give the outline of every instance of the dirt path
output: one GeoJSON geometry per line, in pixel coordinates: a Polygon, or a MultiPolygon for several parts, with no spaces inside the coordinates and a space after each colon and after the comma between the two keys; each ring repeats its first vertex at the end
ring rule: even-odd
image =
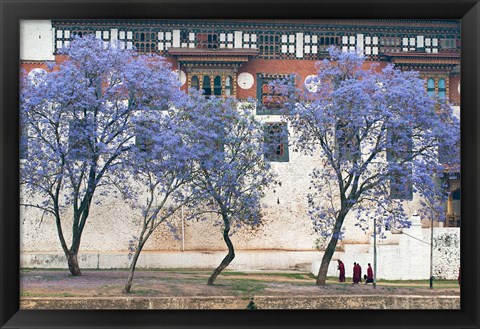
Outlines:
{"type": "MultiPolygon", "coordinates": [[[[379,283],[374,290],[372,285],[359,284],[354,286],[349,282],[340,284],[334,280],[328,280],[326,286],[321,287],[315,286],[315,280],[307,273],[243,273],[227,272],[219,276],[214,286],[206,286],[209,271],[137,271],[133,283],[131,295],[136,296],[176,297],[185,296],[310,296],[344,294],[349,295],[412,295],[435,296],[444,295],[459,296],[459,288],[454,281],[439,285],[433,290],[428,289],[428,283],[409,282],[403,283],[379,283]]],[[[127,271],[116,270],[108,271],[82,271],[83,275],[79,277],[71,277],[67,271],[52,271],[33,270],[21,272],[20,287],[21,296],[28,297],[105,297],[124,296],[122,290],[127,278],[127,271]]]]}

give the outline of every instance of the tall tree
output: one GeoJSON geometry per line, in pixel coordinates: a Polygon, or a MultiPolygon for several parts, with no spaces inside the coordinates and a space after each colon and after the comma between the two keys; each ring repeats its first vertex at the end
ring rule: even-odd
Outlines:
{"type": "MultiPolygon", "coordinates": [[[[121,190],[125,200],[133,210],[139,210],[141,217],[141,232],[132,242],[132,260],[127,281],[124,288],[124,292],[130,292],[137,262],[141,252],[149,238],[161,224],[165,225],[174,231],[174,227],[170,221],[175,213],[182,207],[192,200],[194,196],[190,185],[195,177],[198,169],[193,160],[200,149],[189,140],[192,127],[189,122],[183,122],[181,113],[184,109],[180,108],[183,104],[177,99],[176,108],[159,111],[148,111],[134,120],[136,127],[136,142],[127,153],[127,158],[117,170],[132,174],[129,180],[119,180],[116,184],[121,190]]],[[[189,97],[183,94],[183,98],[189,97]]]]}
{"type": "Polygon", "coordinates": [[[264,159],[265,152],[264,133],[263,126],[255,117],[252,111],[252,106],[242,105],[232,99],[224,99],[210,98],[201,106],[190,112],[190,120],[197,129],[192,129],[192,140],[196,141],[200,151],[197,156],[199,172],[194,183],[195,193],[204,197],[199,201],[204,207],[202,213],[210,212],[218,215],[217,219],[223,228],[223,237],[228,249],[227,254],[209,278],[207,284],[212,285],[217,277],[233,260],[235,256],[234,246],[230,237],[236,227],[259,224],[261,219],[261,198],[264,194],[264,190],[273,180],[273,174],[270,169],[269,163],[264,159]]]}
{"type": "Polygon", "coordinates": [[[414,194],[421,200],[427,201],[419,204],[438,204],[434,199],[440,196],[434,177],[441,169],[438,157],[438,147],[452,151],[456,150],[455,143],[459,140],[458,121],[452,115],[450,107],[429,97],[426,92],[423,80],[413,71],[403,72],[390,66],[383,68],[368,64],[358,53],[342,52],[330,47],[330,57],[319,64],[318,75],[308,82],[309,90],[296,88],[292,83],[285,82],[278,88],[288,96],[286,104],[286,119],[293,128],[293,137],[296,148],[319,159],[319,166],[311,174],[311,192],[308,197],[310,216],[316,230],[328,243],[324,252],[317,278],[316,285],[324,285],[329,264],[339,240],[344,233],[343,223],[349,213],[356,219],[355,225],[367,231],[372,217],[377,216],[378,230],[383,225],[398,227],[408,227],[410,222],[404,208],[405,200],[411,200],[414,194]]]}
{"type": "Polygon", "coordinates": [[[94,197],[99,201],[100,194],[107,193],[110,180],[104,179],[123,161],[125,153],[132,144],[134,129],[131,119],[134,113],[163,108],[175,102],[180,92],[177,80],[166,63],[159,56],[142,56],[130,51],[107,45],[91,36],[74,39],[64,53],[65,59],[43,76],[33,80],[23,79],[21,93],[21,123],[27,145],[28,156],[21,166],[21,183],[25,192],[23,205],[40,209],[54,218],[60,243],[68,262],[68,266],[72,276],[81,275],[77,257],[84,228],[87,222],[94,197]],[[67,242],[64,224],[67,214],[72,217],[70,246],[67,242]],[[96,193],[100,186],[100,193],[96,193]]]}

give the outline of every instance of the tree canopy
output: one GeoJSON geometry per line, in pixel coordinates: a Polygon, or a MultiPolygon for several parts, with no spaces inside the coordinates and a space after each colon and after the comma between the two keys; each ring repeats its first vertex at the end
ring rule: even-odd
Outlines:
{"type": "Polygon", "coordinates": [[[368,230],[373,216],[377,217],[378,226],[409,227],[410,221],[404,206],[405,200],[412,200],[414,196],[422,201],[419,205],[427,203],[441,205],[433,200],[444,195],[438,191],[436,176],[443,169],[438,157],[439,148],[450,152],[448,159],[458,162],[457,144],[459,139],[458,120],[452,116],[451,108],[442,100],[435,100],[427,95],[423,81],[417,72],[400,70],[388,65],[383,68],[366,62],[363,57],[353,52],[342,52],[330,47],[330,58],[318,63],[318,74],[309,81],[310,90],[298,88],[291,82],[285,82],[278,86],[287,97],[285,118],[293,128],[293,144],[299,151],[318,157],[318,166],[311,174],[311,192],[308,197],[309,205],[309,215],[317,232],[329,241],[323,257],[316,284],[324,284],[328,266],[338,241],[344,233],[343,223],[348,213],[356,217],[356,225],[368,230]]]}

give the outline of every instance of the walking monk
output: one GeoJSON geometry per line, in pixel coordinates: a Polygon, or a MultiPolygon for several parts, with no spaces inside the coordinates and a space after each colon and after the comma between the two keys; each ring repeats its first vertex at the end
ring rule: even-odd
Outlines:
{"type": "Polygon", "coordinates": [[[373,279],[373,270],[370,263],[368,263],[367,274],[365,280],[366,278],[366,280],[365,284],[369,283],[373,283],[374,282],[373,279]]]}
{"type": "Polygon", "coordinates": [[[354,261],[353,272],[353,284],[358,284],[358,283],[360,280],[359,272],[357,263],[355,262],[354,261]]]}
{"type": "Polygon", "coordinates": [[[344,264],[341,260],[337,260],[338,262],[339,278],[339,282],[345,282],[345,268],[344,264]]]}

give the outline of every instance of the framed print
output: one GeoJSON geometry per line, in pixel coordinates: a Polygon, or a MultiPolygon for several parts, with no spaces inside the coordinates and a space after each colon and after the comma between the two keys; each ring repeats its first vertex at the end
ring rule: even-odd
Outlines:
{"type": "Polygon", "coordinates": [[[266,327],[296,328],[401,327],[478,328],[478,290],[478,165],[479,2],[421,1],[412,4],[399,1],[230,1],[97,1],[0,1],[2,17],[1,196],[0,328],[71,327],[83,328],[266,327]]]}

